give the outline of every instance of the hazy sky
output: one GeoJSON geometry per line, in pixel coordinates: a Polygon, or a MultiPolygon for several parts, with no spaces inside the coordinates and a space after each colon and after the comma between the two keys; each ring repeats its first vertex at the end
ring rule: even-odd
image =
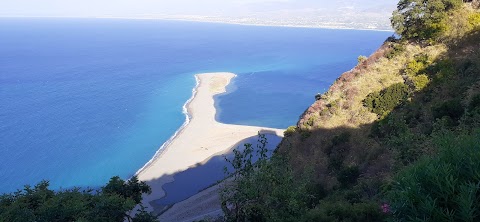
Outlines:
{"type": "Polygon", "coordinates": [[[393,7],[398,0],[288,0],[0,0],[0,16],[56,16],[79,17],[102,17],[106,16],[123,17],[153,17],[157,15],[182,15],[237,16],[247,16],[250,14],[256,14],[264,12],[283,11],[322,10],[336,10],[343,8],[362,10],[376,9],[380,7],[393,7]]]}

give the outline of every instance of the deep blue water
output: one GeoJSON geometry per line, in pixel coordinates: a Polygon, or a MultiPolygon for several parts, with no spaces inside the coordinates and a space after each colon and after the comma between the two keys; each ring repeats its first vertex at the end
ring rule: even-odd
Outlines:
{"type": "Polygon", "coordinates": [[[316,93],[325,91],[341,73],[350,69],[356,64],[358,55],[370,55],[391,33],[385,32],[245,26],[188,22],[141,20],[51,19],[5,19],[0,19],[0,182],[0,192],[9,192],[44,179],[50,180],[53,188],[79,186],[99,186],[105,184],[111,176],[118,175],[124,178],[131,176],[149,160],[159,148],[186,121],[181,108],[190,95],[195,83],[194,74],[203,72],[226,71],[237,73],[237,77],[229,87],[231,93],[217,98],[217,106],[221,111],[217,117],[221,122],[285,128],[296,123],[298,117],[313,101],[316,93]]]}

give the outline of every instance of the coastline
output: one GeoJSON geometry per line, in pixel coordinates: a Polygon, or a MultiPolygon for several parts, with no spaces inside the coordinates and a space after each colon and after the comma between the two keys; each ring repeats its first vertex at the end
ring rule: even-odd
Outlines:
{"type": "Polygon", "coordinates": [[[192,90],[192,95],[185,103],[182,107],[182,112],[185,116],[185,120],[184,122],[179,128],[166,142],[162,144],[151,159],[133,175],[137,176],[144,170],[149,167],[149,166],[156,158],[160,158],[160,157],[164,151],[165,152],[167,147],[171,144],[174,139],[181,133],[190,122],[192,117],[191,118],[191,114],[188,111],[188,106],[195,97],[197,93],[197,90],[200,84],[200,80],[196,74],[195,76],[196,84],[194,88],[192,90]]]}
{"type": "Polygon", "coordinates": [[[146,20],[152,20],[175,21],[195,22],[204,23],[224,24],[235,25],[247,26],[270,27],[277,27],[290,28],[313,29],[317,29],[340,30],[348,30],[367,31],[390,32],[394,32],[394,30],[383,29],[373,28],[372,29],[366,28],[360,28],[341,26],[317,25],[319,26],[309,25],[283,25],[267,24],[257,23],[259,24],[249,23],[234,22],[222,21],[200,20],[191,19],[173,18],[116,18],[111,18],[114,19],[123,19],[146,20]]]}
{"type": "Polygon", "coordinates": [[[350,30],[367,31],[390,32],[394,33],[394,29],[366,28],[362,28],[342,26],[320,25],[283,25],[267,24],[257,23],[259,24],[249,23],[234,22],[224,21],[200,20],[184,18],[148,18],[134,17],[130,18],[126,17],[73,17],[51,16],[7,16],[5,17],[0,17],[1,18],[9,18],[13,19],[18,18],[31,18],[62,19],[104,19],[127,20],[149,20],[170,21],[174,21],[195,22],[204,23],[225,24],[247,26],[274,27],[293,28],[316,29],[342,30],[350,30]]]}
{"type": "Polygon", "coordinates": [[[173,176],[177,173],[188,169],[207,160],[216,155],[223,154],[229,151],[239,142],[247,138],[257,135],[259,131],[267,131],[282,138],[284,129],[275,129],[262,127],[248,126],[225,124],[217,122],[215,118],[216,112],[214,105],[214,97],[226,92],[226,87],[236,75],[232,73],[206,73],[194,75],[198,83],[192,91],[192,96],[184,105],[183,110],[186,117],[186,121],[182,126],[167,142],[162,145],[150,161],[146,164],[135,174],[141,181],[145,181],[152,189],[151,195],[144,195],[143,204],[150,211],[158,211],[152,203],[166,195],[162,187],[166,184],[174,181],[173,176]]]}

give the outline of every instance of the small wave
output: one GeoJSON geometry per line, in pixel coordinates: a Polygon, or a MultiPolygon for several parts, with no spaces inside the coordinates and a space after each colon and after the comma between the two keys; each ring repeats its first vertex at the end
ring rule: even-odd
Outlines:
{"type": "Polygon", "coordinates": [[[156,152],[152,158],[141,168],[135,173],[135,175],[139,175],[140,173],[146,169],[154,162],[156,158],[160,157],[166,149],[173,141],[178,135],[181,132],[185,129],[185,127],[189,124],[191,120],[191,116],[188,112],[188,106],[193,99],[195,98],[200,82],[200,80],[196,74],[195,76],[196,84],[194,88],[192,90],[192,95],[185,103],[182,108],[182,112],[185,116],[185,121],[179,129],[163,144],[161,146],[156,152]]]}

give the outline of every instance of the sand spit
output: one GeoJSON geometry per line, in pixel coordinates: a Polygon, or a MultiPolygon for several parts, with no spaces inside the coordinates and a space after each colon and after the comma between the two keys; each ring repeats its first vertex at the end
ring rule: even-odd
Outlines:
{"type": "Polygon", "coordinates": [[[158,154],[143,168],[137,174],[138,178],[151,186],[152,190],[151,195],[144,196],[143,203],[149,210],[153,210],[153,206],[149,203],[165,196],[165,191],[161,188],[165,184],[173,181],[173,174],[183,171],[207,160],[213,156],[225,153],[229,151],[239,142],[247,138],[252,137],[257,135],[259,131],[268,131],[279,136],[283,136],[283,129],[276,129],[261,127],[224,124],[217,122],[215,119],[216,110],[214,106],[214,96],[226,92],[225,88],[236,75],[232,73],[206,73],[196,75],[198,83],[193,97],[186,106],[189,118],[186,125],[178,133],[175,138],[168,143],[159,154],[158,154]]]}

